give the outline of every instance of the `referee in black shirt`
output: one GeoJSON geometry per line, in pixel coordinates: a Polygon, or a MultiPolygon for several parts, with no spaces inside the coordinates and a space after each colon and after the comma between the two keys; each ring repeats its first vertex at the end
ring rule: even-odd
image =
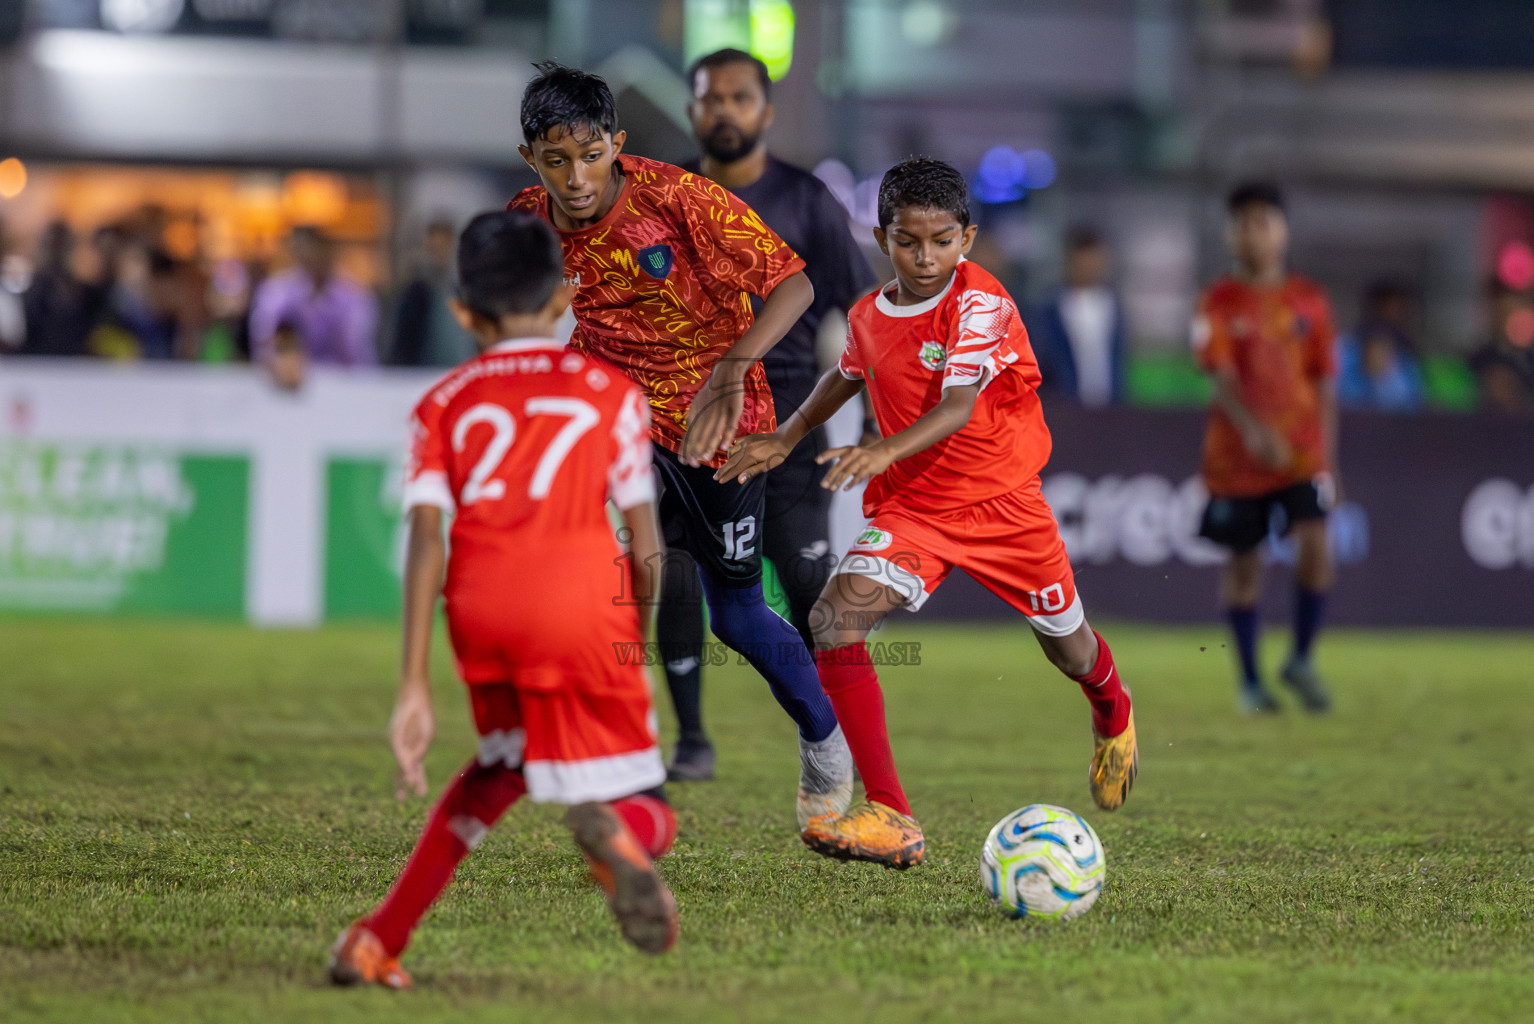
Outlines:
{"type": "MultiPolygon", "coordinates": [[[[682,166],[717,182],[746,202],[804,261],[815,292],[813,304],[762,361],[780,423],[808,397],[820,375],[814,344],[825,318],[843,313],[878,282],[848,230],[846,211],[814,175],[770,155],[763,137],[773,119],[769,75],[763,62],[739,49],[723,49],[699,59],[689,71],[691,124],[704,156],[682,166]]],[[[761,553],[772,562],[786,594],[792,622],[813,651],[809,614],[832,568],[828,519],[832,494],[818,485],[827,467],[815,466],[814,458],[828,447],[824,429],[819,427],[767,476],[765,521],[760,528],[761,553]]],[[[673,782],[712,779],[715,755],[703,725],[701,706],[702,602],[696,570],[682,551],[669,552],[656,631],[679,727],[679,739],[668,775],[673,782]]],[[[865,436],[874,427],[865,419],[865,436]]]]}

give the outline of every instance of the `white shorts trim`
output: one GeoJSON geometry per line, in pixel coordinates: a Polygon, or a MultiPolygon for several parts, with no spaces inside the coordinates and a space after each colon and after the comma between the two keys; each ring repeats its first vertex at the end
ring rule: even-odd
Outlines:
{"type": "Polygon", "coordinates": [[[666,781],[666,772],[659,746],[625,754],[566,762],[552,761],[528,761],[523,767],[529,798],[536,802],[574,804],[589,801],[610,801],[660,786],[666,781]]]}
{"type": "Polygon", "coordinates": [[[498,763],[513,769],[521,767],[526,743],[525,729],[519,727],[511,730],[494,730],[480,738],[478,760],[481,766],[488,767],[498,763]]]}
{"type": "Polygon", "coordinates": [[[929,595],[925,588],[925,582],[919,575],[883,557],[854,550],[846,555],[833,571],[833,575],[845,574],[870,578],[897,591],[903,598],[907,609],[913,612],[920,610],[929,595]]]}
{"type": "Polygon", "coordinates": [[[1053,637],[1060,637],[1069,635],[1077,630],[1085,620],[1084,609],[1078,592],[1069,607],[1057,613],[1027,616],[1028,623],[1036,632],[1053,637]]]}
{"type": "Polygon", "coordinates": [[[498,763],[523,772],[530,799],[536,802],[572,804],[588,801],[609,801],[657,787],[665,782],[666,772],[659,746],[624,754],[571,761],[536,760],[523,762],[527,736],[523,728],[510,730],[496,730],[480,738],[478,762],[487,767],[498,763]]]}

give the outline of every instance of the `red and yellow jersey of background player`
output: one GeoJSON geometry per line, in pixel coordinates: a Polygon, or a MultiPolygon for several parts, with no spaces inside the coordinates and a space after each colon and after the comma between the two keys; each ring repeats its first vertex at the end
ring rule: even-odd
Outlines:
{"type": "Polygon", "coordinates": [[[655,499],[647,408],[640,390],[610,367],[569,350],[553,338],[504,341],[449,373],[417,404],[404,491],[404,507],[434,505],[454,514],[445,593],[451,625],[518,618],[546,621],[550,644],[574,629],[585,635],[596,629],[612,640],[638,640],[638,617],[632,602],[616,601],[624,587],[617,561],[622,552],[604,509],[608,497],[623,510],[655,499]]]}
{"type": "Polygon", "coordinates": [[[1328,469],[1320,390],[1335,373],[1334,330],[1329,304],[1320,285],[1293,274],[1279,287],[1259,287],[1228,277],[1216,281],[1203,294],[1194,324],[1193,343],[1201,367],[1209,373],[1226,367],[1235,373],[1240,401],[1259,420],[1282,435],[1295,453],[1291,465],[1277,471],[1255,459],[1246,449],[1234,424],[1220,410],[1212,410],[1204,444],[1203,477],[1210,494],[1229,497],[1254,497],[1309,480],[1328,469]]]}
{"type": "MultiPolygon", "coordinates": [[[[617,159],[625,178],[614,208],[600,222],[576,231],[560,231],[567,275],[579,275],[579,288],[571,306],[578,323],[570,346],[615,364],[645,389],[653,412],[653,439],[674,452],[680,449],[688,406],[716,363],[753,323],[749,295],[767,296],[784,279],[805,268],[804,262],[743,202],[718,184],[669,164],[624,154],[617,159]]],[[[738,434],[775,430],[774,405],[764,372],[758,363],[746,376],[745,404],[738,434]]],[[[551,221],[547,190],[540,185],[523,190],[507,205],[509,209],[535,213],[551,221]]]]}
{"type": "Polygon", "coordinates": [[[943,441],[895,463],[870,481],[864,497],[864,514],[872,518],[882,506],[937,512],[968,506],[1019,489],[1038,474],[1048,460],[1052,444],[1036,391],[1041,376],[1018,310],[998,280],[973,262],[962,261],[944,292],[917,305],[897,306],[890,299],[894,286],[860,299],[849,313],[848,341],[838,368],[845,378],[865,380],[881,433],[886,437],[905,429],[937,404],[945,387],[981,384],[982,388],[969,423],[943,441]]]}

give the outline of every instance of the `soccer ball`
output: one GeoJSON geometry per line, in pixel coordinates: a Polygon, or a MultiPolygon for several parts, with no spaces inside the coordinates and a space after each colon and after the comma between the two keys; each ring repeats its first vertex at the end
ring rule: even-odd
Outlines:
{"type": "Polygon", "coordinates": [[[991,899],[1014,917],[1033,916],[1064,921],[1081,915],[1094,906],[1105,880],[1105,856],[1100,840],[1083,818],[1066,808],[1036,803],[1009,814],[994,826],[984,842],[981,859],[981,884],[991,899]]]}

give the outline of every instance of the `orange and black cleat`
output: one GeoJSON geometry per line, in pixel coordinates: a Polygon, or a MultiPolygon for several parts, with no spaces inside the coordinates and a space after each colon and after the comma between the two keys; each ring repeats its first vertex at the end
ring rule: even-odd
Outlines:
{"type": "Polygon", "coordinates": [[[1105,811],[1115,811],[1123,805],[1132,787],[1138,772],[1138,751],[1134,718],[1131,710],[1126,729],[1116,737],[1104,737],[1093,731],[1094,751],[1089,767],[1089,786],[1095,802],[1105,811]]]}
{"type": "Polygon", "coordinates": [[[641,951],[651,955],[658,955],[672,949],[678,937],[679,923],[677,907],[673,896],[656,871],[649,855],[608,804],[589,802],[571,807],[564,818],[589,866],[592,878],[605,893],[625,939],[641,951]]]}
{"type": "Polygon", "coordinates": [[[360,921],[353,924],[340,936],[332,949],[329,970],[330,981],[338,985],[376,984],[399,991],[410,986],[411,978],[400,965],[397,958],[388,954],[379,938],[360,921]]]}
{"type": "Polygon", "coordinates": [[[842,816],[816,818],[802,832],[801,839],[814,852],[836,859],[864,861],[904,870],[922,863],[924,856],[924,833],[914,818],[880,803],[866,802],[853,808],[842,816]]]}

